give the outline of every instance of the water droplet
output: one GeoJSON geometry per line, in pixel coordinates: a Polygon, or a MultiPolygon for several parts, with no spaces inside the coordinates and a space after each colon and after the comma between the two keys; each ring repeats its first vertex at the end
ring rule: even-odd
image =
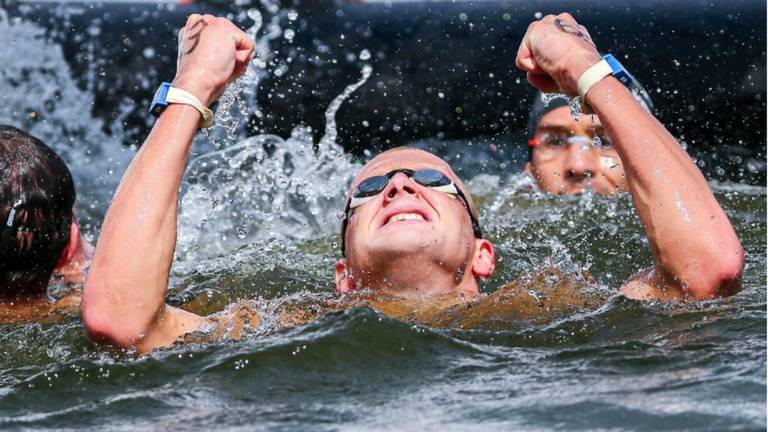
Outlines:
{"type": "Polygon", "coordinates": [[[363,61],[365,61],[370,60],[371,56],[371,54],[369,50],[367,49],[363,49],[359,54],[359,59],[363,61]]]}
{"type": "Polygon", "coordinates": [[[290,42],[294,39],[295,35],[295,31],[291,29],[286,29],[283,33],[284,38],[290,42]]]}
{"type": "Polygon", "coordinates": [[[298,17],[298,12],[294,10],[292,10],[288,12],[287,16],[290,21],[295,21],[298,17]]]}
{"type": "Polygon", "coordinates": [[[541,19],[543,15],[542,12],[538,11],[534,13],[534,15],[535,19],[541,19]]]}
{"type": "Polygon", "coordinates": [[[248,233],[248,231],[244,225],[242,225],[237,228],[237,237],[240,239],[244,239],[247,237],[248,233]]]}

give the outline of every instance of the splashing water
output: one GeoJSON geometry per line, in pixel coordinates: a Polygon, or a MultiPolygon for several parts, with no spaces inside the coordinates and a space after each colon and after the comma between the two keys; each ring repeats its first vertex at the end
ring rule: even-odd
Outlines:
{"type": "Polygon", "coordinates": [[[313,143],[311,129],[301,125],[294,128],[289,139],[285,140],[275,135],[265,134],[248,138],[235,145],[203,155],[191,161],[188,167],[179,217],[179,239],[177,247],[177,259],[182,260],[222,254],[256,241],[272,238],[306,240],[333,233],[338,227],[337,213],[343,206],[344,192],[341,186],[349,183],[359,166],[352,163],[350,158],[336,142],[337,134],[335,115],[345,100],[371,77],[372,67],[366,64],[362,67],[360,80],[347,86],[329,105],[325,114],[326,122],[324,134],[316,147],[313,143]]]}
{"type": "MultiPolygon", "coordinates": [[[[240,119],[246,119],[252,114],[260,118],[263,114],[258,107],[257,94],[260,82],[270,75],[269,66],[274,57],[274,51],[269,47],[272,41],[284,35],[281,23],[287,15],[290,23],[295,20],[295,15],[290,14],[296,11],[280,10],[278,3],[262,0],[262,4],[272,16],[265,28],[263,14],[256,9],[247,10],[246,15],[255,23],[245,31],[255,42],[254,57],[243,75],[228,86],[219,100],[214,119],[213,127],[203,132],[214,147],[218,149],[226,145],[235,143],[239,137],[243,137],[245,124],[240,119]],[[258,34],[263,28],[263,34],[258,34]]],[[[284,74],[287,70],[287,62],[281,62],[281,66],[274,73],[284,74]]]]}
{"type": "Polygon", "coordinates": [[[566,95],[562,93],[545,93],[541,92],[540,95],[541,101],[545,104],[543,105],[547,106],[553,101],[557,99],[561,99],[570,100],[570,98],[566,95]]]}
{"type": "Polygon", "coordinates": [[[121,117],[129,113],[131,107],[125,106],[118,118],[110,127],[112,133],[108,135],[103,132],[103,121],[91,116],[88,109],[95,103],[92,94],[77,87],[60,46],[47,40],[44,30],[35,24],[10,17],[0,8],[0,40],[14,42],[0,44],[0,91],[3,96],[3,102],[0,106],[0,123],[13,125],[37,137],[54,150],[66,163],[73,175],[78,197],[76,207],[79,219],[85,222],[86,230],[102,218],[103,212],[134,152],[132,148],[126,148],[115,138],[123,135],[121,117]]]}

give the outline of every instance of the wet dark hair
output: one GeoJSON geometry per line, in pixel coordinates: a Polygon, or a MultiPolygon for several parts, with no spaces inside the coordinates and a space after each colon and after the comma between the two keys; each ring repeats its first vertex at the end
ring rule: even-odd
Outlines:
{"type": "Polygon", "coordinates": [[[75,189],[71,174],[63,160],[52,150],[38,139],[15,127],[0,125],[0,298],[15,298],[44,294],[53,271],[70,239],[70,225],[73,219],[73,207],[75,199],[75,189]]]}

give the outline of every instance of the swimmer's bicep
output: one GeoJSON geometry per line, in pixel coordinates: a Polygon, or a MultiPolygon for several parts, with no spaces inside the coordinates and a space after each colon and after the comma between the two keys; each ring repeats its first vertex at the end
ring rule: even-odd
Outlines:
{"type": "Polygon", "coordinates": [[[186,334],[194,332],[199,330],[210,321],[206,318],[171,306],[165,305],[158,315],[151,327],[136,345],[136,349],[140,353],[150,352],[157,348],[163,348],[171,346],[180,338],[186,334]]]}

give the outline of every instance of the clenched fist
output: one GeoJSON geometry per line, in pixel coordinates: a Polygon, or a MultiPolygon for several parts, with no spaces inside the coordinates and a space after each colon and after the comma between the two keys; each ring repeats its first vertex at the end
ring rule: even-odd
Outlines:
{"type": "Polygon", "coordinates": [[[584,71],[594,64],[600,61],[600,56],[588,32],[584,26],[578,24],[570,14],[563,13],[557,16],[549,15],[530,24],[518,50],[516,61],[517,67],[527,73],[528,80],[533,86],[546,93],[560,92],[571,96],[578,95],[577,83],[584,71]]]}
{"type": "Polygon", "coordinates": [[[188,17],[186,24],[178,33],[178,52],[177,71],[173,82],[174,86],[191,92],[206,106],[221,96],[227,84],[243,74],[252,58],[255,47],[253,40],[227,19],[208,15],[193,14],[188,17]]]}

